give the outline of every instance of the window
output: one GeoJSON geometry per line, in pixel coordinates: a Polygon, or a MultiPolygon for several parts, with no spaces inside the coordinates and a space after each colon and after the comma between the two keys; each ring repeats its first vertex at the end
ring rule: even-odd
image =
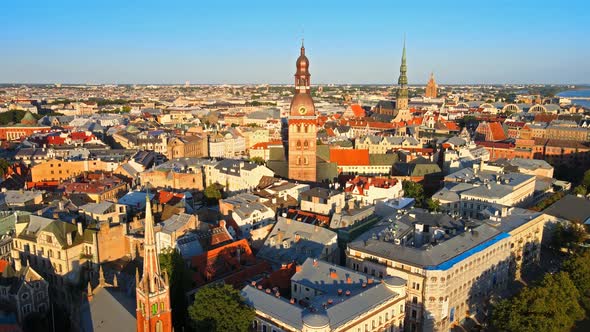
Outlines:
{"type": "Polygon", "coordinates": [[[152,309],[151,307],[152,311],[151,309],[152,312],[152,315],[156,315],[158,311],[158,305],[159,304],[156,303],[152,304],[152,309]]]}
{"type": "Polygon", "coordinates": [[[419,303],[418,302],[418,299],[415,295],[412,299],[412,303],[415,304],[419,303]]]}
{"type": "Polygon", "coordinates": [[[23,315],[26,315],[30,313],[31,311],[31,305],[29,304],[23,306],[23,315]]]}
{"type": "Polygon", "coordinates": [[[156,324],[156,332],[163,332],[163,324],[161,320],[158,320],[156,324]]]}

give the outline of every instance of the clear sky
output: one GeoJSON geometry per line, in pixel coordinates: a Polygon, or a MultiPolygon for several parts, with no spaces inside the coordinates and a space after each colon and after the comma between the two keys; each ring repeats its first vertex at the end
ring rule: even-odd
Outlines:
{"type": "Polygon", "coordinates": [[[0,83],[184,83],[187,79],[192,83],[291,83],[303,30],[313,83],[393,83],[397,81],[404,32],[407,37],[408,75],[411,84],[425,83],[432,70],[440,83],[590,83],[590,1],[543,1],[515,0],[427,1],[423,0],[355,1],[300,0],[248,1],[194,0],[189,1],[83,0],[72,1],[58,0],[4,0],[0,6],[0,83]]]}

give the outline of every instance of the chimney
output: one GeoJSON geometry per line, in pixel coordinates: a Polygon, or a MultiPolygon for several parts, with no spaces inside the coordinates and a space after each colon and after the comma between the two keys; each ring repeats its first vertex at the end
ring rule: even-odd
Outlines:
{"type": "Polygon", "coordinates": [[[77,226],[78,232],[79,235],[83,235],[83,229],[82,224],[81,222],[77,222],[77,226]]]}

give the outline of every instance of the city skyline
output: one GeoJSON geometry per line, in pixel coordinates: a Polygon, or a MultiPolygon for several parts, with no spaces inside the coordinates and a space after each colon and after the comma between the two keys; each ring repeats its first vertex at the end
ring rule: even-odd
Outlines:
{"type": "Polygon", "coordinates": [[[28,7],[20,3],[8,3],[4,23],[18,28],[0,33],[8,52],[0,53],[0,82],[9,83],[183,84],[186,80],[196,84],[286,84],[290,83],[297,48],[303,36],[309,55],[314,57],[313,84],[392,84],[396,82],[404,35],[407,35],[408,77],[410,84],[425,84],[433,71],[440,84],[587,84],[590,73],[590,46],[584,43],[584,23],[588,17],[587,4],[576,0],[565,6],[524,2],[504,6],[480,4],[458,3],[448,6],[436,3],[398,4],[376,1],[361,7],[325,2],[320,5],[305,1],[296,7],[262,1],[252,4],[229,1],[201,6],[180,2],[167,5],[150,2],[138,5],[78,4],[67,1],[58,1],[45,8],[43,4],[28,7]]]}

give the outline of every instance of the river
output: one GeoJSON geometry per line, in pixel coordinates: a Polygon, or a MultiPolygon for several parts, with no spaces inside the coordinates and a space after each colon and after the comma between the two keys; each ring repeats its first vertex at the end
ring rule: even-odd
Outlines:
{"type": "MultiPolygon", "coordinates": [[[[569,97],[590,97],[590,88],[586,88],[588,89],[581,89],[564,91],[557,94],[557,96],[562,97],[568,98],[569,97]]],[[[590,100],[572,100],[572,103],[575,104],[583,106],[587,108],[590,108],[590,100]]]]}

